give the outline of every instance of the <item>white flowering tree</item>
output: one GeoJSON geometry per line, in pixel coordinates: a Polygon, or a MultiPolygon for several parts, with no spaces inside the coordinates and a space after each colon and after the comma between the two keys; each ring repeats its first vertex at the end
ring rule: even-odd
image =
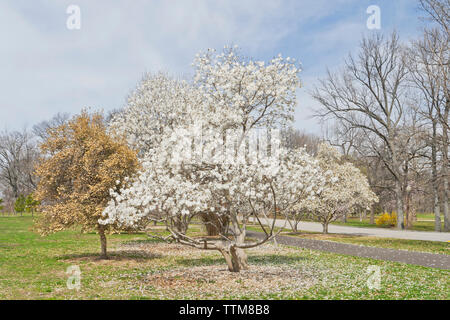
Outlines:
{"type": "Polygon", "coordinates": [[[298,228],[299,223],[306,218],[311,216],[311,205],[316,199],[316,195],[320,194],[325,183],[325,179],[322,174],[322,171],[319,166],[319,161],[306,153],[306,149],[303,148],[298,151],[303,155],[293,164],[295,165],[290,168],[295,171],[295,177],[297,180],[295,181],[297,193],[296,196],[298,200],[287,210],[284,213],[292,231],[296,233],[299,231],[298,228]]]}
{"type": "MultiPolygon", "coordinates": [[[[169,136],[175,128],[196,126],[200,130],[207,128],[220,136],[225,136],[226,131],[232,129],[239,132],[237,142],[238,146],[245,140],[251,130],[257,128],[273,128],[285,125],[293,119],[293,112],[296,105],[296,89],[301,85],[298,76],[300,70],[294,59],[277,57],[268,62],[256,61],[241,56],[237,48],[225,47],[222,53],[216,53],[213,49],[197,55],[194,62],[195,74],[192,82],[174,80],[163,74],[146,75],[129,97],[127,105],[123,111],[116,114],[111,121],[111,131],[119,135],[124,135],[132,146],[139,149],[141,158],[148,156],[147,151],[161,143],[163,135],[169,136]]],[[[222,220],[213,212],[205,211],[201,215],[209,235],[218,235],[219,228],[226,229],[229,222],[226,217],[222,220]]]]}
{"type": "Polygon", "coordinates": [[[352,164],[348,162],[344,162],[340,153],[334,148],[328,144],[324,143],[319,146],[319,151],[317,157],[318,163],[323,179],[322,185],[316,191],[315,198],[304,202],[306,209],[312,213],[313,217],[323,225],[323,233],[328,233],[328,227],[329,223],[343,217],[346,214],[358,209],[362,209],[369,210],[372,203],[378,201],[377,197],[371,190],[366,176],[357,168],[352,164]]]}
{"type": "Polygon", "coordinates": [[[260,245],[273,238],[276,218],[288,211],[304,197],[314,197],[313,189],[305,189],[317,175],[306,175],[305,170],[314,173],[312,159],[302,150],[289,153],[281,149],[280,143],[273,134],[267,144],[261,144],[267,137],[258,137],[257,147],[251,146],[249,133],[258,128],[273,129],[284,125],[291,120],[296,102],[296,89],[299,85],[299,69],[292,59],[274,58],[267,64],[240,57],[235,48],[225,48],[222,54],[216,54],[211,50],[204,54],[197,55],[194,65],[196,72],[192,82],[172,80],[165,75],[146,76],[130,96],[128,104],[123,111],[115,115],[111,122],[111,131],[119,135],[125,135],[129,143],[140,150],[142,166],[140,173],[129,181],[128,186],[117,193],[112,192],[113,199],[105,210],[103,223],[115,223],[129,227],[140,227],[150,220],[164,222],[170,234],[168,239],[201,249],[221,251],[231,272],[247,268],[245,249],[260,245]],[[213,237],[209,236],[197,238],[189,237],[186,231],[196,217],[207,229],[216,231],[213,237]],[[250,221],[259,223],[265,235],[261,241],[248,241],[246,237],[246,227],[250,221]],[[269,215],[275,218],[270,226],[264,224],[269,215]]]}
{"type": "MultiPolygon", "coordinates": [[[[200,159],[191,153],[185,152],[185,145],[192,141],[184,130],[175,130],[173,135],[162,140],[161,144],[147,155],[148,160],[144,161],[142,171],[130,186],[117,193],[112,192],[113,198],[104,213],[105,217],[102,223],[115,223],[127,228],[141,225],[142,221],[157,220],[165,223],[170,235],[167,239],[200,249],[220,251],[224,257],[230,271],[237,272],[248,267],[247,258],[244,250],[263,244],[277,235],[274,231],[276,218],[282,216],[304,197],[314,198],[313,188],[308,195],[302,186],[312,184],[318,176],[314,167],[314,163],[304,150],[288,152],[280,151],[277,156],[263,157],[256,151],[237,152],[230,158],[200,159]],[[226,217],[230,223],[224,228],[218,228],[219,234],[215,237],[189,237],[186,232],[192,219],[206,211],[213,212],[220,217],[226,217]],[[261,240],[253,241],[246,240],[246,229],[249,222],[255,222],[259,224],[265,235],[261,240]],[[270,216],[274,219],[270,226],[265,224],[270,216]],[[305,171],[312,173],[307,178],[305,171]]],[[[203,224],[215,222],[201,220],[203,224]]]]}

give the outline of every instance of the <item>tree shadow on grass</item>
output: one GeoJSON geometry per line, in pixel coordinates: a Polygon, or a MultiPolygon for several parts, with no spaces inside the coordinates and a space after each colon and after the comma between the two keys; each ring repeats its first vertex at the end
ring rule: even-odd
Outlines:
{"type": "MultiPolygon", "coordinates": [[[[295,263],[308,260],[308,258],[299,256],[290,256],[282,255],[271,254],[267,255],[248,255],[248,261],[249,265],[256,265],[260,266],[269,265],[294,265],[295,263]]],[[[186,259],[184,258],[177,259],[177,263],[184,266],[188,266],[192,267],[197,266],[226,265],[225,260],[221,255],[217,257],[206,257],[186,259]]]]}
{"type": "Polygon", "coordinates": [[[103,263],[112,262],[125,262],[129,261],[136,262],[143,262],[159,258],[161,257],[161,254],[144,251],[138,250],[120,250],[116,251],[112,251],[108,253],[108,257],[106,259],[101,257],[99,253],[89,253],[71,254],[59,256],[56,258],[59,260],[79,261],[94,262],[105,262],[103,263]]]}
{"type": "Polygon", "coordinates": [[[284,236],[293,236],[302,239],[316,239],[318,240],[322,239],[339,238],[357,238],[366,237],[369,235],[366,233],[355,233],[351,234],[339,233],[330,233],[324,234],[320,232],[315,233],[291,232],[283,232],[279,235],[284,236]]]}
{"type": "Polygon", "coordinates": [[[296,263],[299,262],[308,260],[308,258],[302,256],[280,255],[272,254],[268,254],[266,255],[252,255],[248,257],[249,264],[262,265],[291,265],[296,263]]]}
{"type": "Polygon", "coordinates": [[[123,246],[130,246],[143,245],[150,244],[167,243],[161,239],[153,238],[149,238],[147,239],[132,240],[122,241],[121,244],[123,246]]]}

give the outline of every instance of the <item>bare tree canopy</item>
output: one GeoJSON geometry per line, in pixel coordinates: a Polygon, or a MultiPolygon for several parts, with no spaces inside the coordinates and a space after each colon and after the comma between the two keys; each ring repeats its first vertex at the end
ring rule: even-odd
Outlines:
{"type": "Polygon", "coordinates": [[[48,130],[53,128],[53,129],[58,127],[62,125],[68,121],[70,117],[71,116],[67,113],[62,113],[58,112],[57,114],[53,116],[50,120],[46,120],[39,123],[33,126],[33,130],[32,130],[35,135],[43,141],[45,141],[49,136],[48,130]]]}
{"type": "Polygon", "coordinates": [[[450,0],[419,0],[421,9],[425,12],[427,16],[426,19],[432,21],[436,23],[448,34],[450,34],[449,28],[450,20],[450,0]]]}
{"type": "Polygon", "coordinates": [[[336,73],[329,71],[327,76],[312,93],[313,98],[320,103],[320,108],[315,115],[324,119],[333,119],[344,128],[347,136],[356,131],[364,141],[364,151],[370,155],[379,158],[395,180],[396,203],[398,216],[398,228],[404,228],[403,217],[404,198],[408,186],[407,175],[410,161],[416,156],[418,150],[424,146],[417,144],[416,134],[418,135],[416,113],[408,106],[412,103],[408,97],[409,88],[407,84],[408,76],[406,49],[404,45],[400,43],[398,35],[394,32],[388,39],[378,33],[361,41],[359,53],[355,58],[351,53],[345,61],[343,69],[336,73]]]}
{"type": "Polygon", "coordinates": [[[36,181],[33,173],[34,169],[34,166],[39,155],[35,145],[32,140],[32,136],[27,131],[17,132],[19,131],[9,132],[4,131],[0,135],[0,182],[5,196],[9,201],[14,200],[20,195],[27,194],[31,192],[36,187],[36,181]]]}

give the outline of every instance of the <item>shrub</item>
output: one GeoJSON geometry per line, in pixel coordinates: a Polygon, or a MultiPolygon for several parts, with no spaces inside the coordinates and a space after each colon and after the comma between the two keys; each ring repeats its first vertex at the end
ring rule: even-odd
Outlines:
{"type": "Polygon", "coordinates": [[[384,213],[376,219],[376,225],[380,226],[384,225],[389,226],[396,226],[397,220],[397,216],[395,211],[390,214],[386,212],[384,213]]]}

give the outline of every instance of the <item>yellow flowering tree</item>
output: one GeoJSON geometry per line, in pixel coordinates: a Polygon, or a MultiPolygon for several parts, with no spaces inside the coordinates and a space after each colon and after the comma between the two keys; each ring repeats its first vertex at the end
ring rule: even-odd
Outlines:
{"type": "Polygon", "coordinates": [[[44,155],[36,170],[39,181],[35,194],[36,200],[40,201],[42,213],[37,223],[37,230],[43,235],[63,230],[73,226],[81,226],[83,231],[96,229],[100,237],[102,258],[107,258],[106,232],[116,229],[114,224],[104,225],[97,223],[110,198],[110,190],[117,192],[126,184],[125,178],[133,175],[138,166],[137,154],[124,141],[108,136],[102,115],[98,113],[89,114],[84,110],[82,113],[57,128],[48,130],[48,138],[41,144],[41,150],[44,155]]]}

